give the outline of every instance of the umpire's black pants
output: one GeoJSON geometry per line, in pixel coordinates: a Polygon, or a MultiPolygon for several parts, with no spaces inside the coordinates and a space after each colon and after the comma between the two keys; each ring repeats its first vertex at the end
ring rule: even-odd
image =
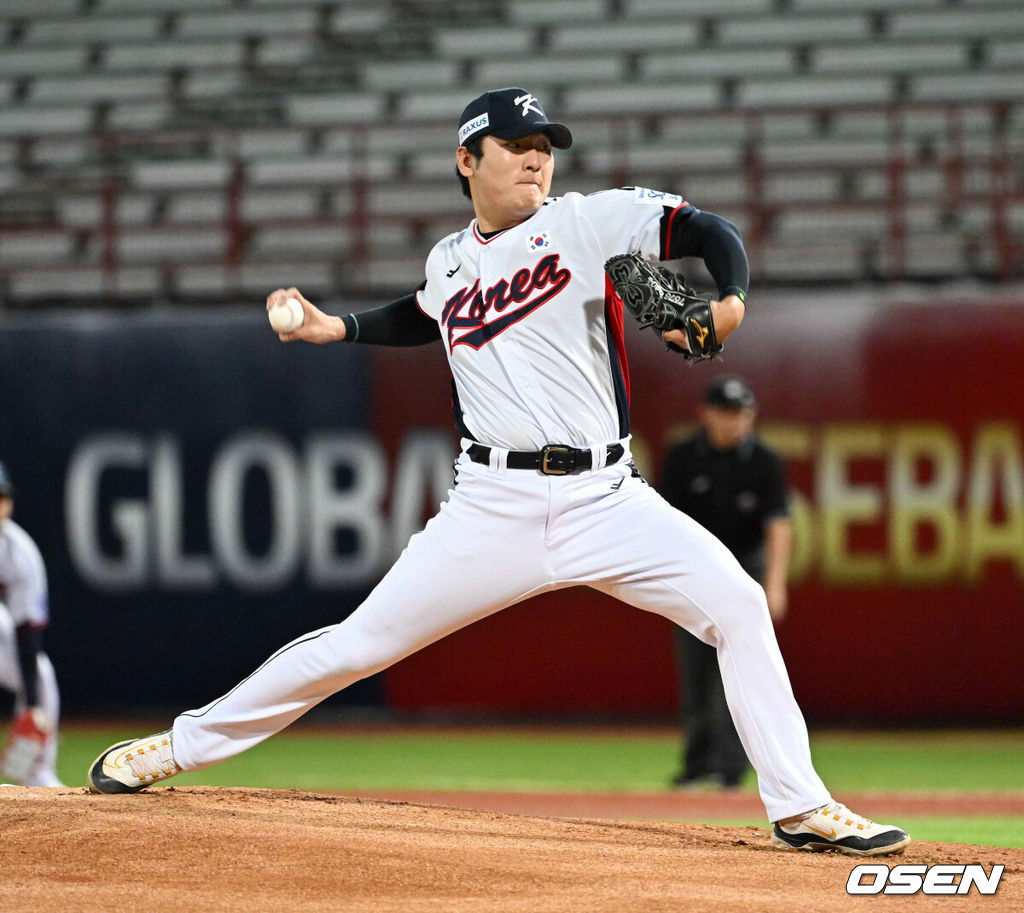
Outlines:
{"type": "Polygon", "coordinates": [[[727,706],[715,648],[704,643],[684,629],[676,626],[674,630],[677,674],[679,682],[681,721],[684,736],[683,769],[678,781],[683,782],[714,775],[726,786],[737,786],[747,769],[748,760],[727,706]]]}

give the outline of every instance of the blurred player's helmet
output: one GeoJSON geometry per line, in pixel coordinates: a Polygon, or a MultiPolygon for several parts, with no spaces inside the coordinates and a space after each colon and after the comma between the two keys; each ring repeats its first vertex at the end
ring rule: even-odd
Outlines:
{"type": "Polygon", "coordinates": [[[717,378],[711,382],[706,391],[705,398],[705,403],[709,405],[724,409],[739,409],[751,407],[756,404],[755,394],[748,384],[740,378],[734,375],[725,375],[717,378]]]}
{"type": "Polygon", "coordinates": [[[0,461],[0,496],[14,497],[14,487],[9,474],[5,466],[0,461]]]}

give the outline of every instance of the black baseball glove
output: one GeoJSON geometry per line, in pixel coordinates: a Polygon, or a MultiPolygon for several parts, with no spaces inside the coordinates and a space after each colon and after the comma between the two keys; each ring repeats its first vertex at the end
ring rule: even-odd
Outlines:
{"type": "Polygon", "coordinates": [[[718,343],[712,317],[710,299],[699,296],[694,290],[686,286],[682,277],[634,253],[612,256],[605,264],[605,269],[617,293],[622,299],[625,306],[638,321],[641,329],[650,326],[660,335],[666,330],[682,330],[686,333],[689,350],[668,342],[669,349],[682,353],[688,362],[695,363],[716,357],[724,347],[718,343]]]}

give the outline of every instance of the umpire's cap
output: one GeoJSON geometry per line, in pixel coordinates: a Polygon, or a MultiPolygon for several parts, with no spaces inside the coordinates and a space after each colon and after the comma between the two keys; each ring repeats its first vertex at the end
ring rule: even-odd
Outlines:
{"type": "Polygon", "coordinates": [[[9,474],[5,466],[0,461],[0,496],[13,497],[14,493],[14,487],[9,474]]]}
{"type": "Polygon", "coordinates": [[[705,404],[725,409],[740,409],[754,406],[757,402],[754,393],[750,386],[740,378],[734,375],[723,375],[712,381],[708,387],[705,396],[705,404]]]}
{"type": "Polygon", "coordinates": [[[461,147],[477,136],[490,135],[503,139],[517,139],[534,133],[543,132],[547,134],[553,146],[560,149],[568,149],[572,143],[571,133],[564,125],[550,122],[536,97],[522,88],[511,87],[487,92],[470,102],[463,111],[459,121],[458,139],[461,147]]]}

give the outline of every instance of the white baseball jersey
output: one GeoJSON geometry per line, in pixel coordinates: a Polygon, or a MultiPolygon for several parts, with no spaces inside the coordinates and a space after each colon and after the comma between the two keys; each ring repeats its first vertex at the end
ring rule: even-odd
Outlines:
{"type": "Polygon", "coordinates": [[[27,532],[11,519],[7,519],[0,527],[0,603],[5,603],[16,627],[26,624],[40,628],[46,626],[49,619],[47,582],[44,562],[37,546],[27,532]]]}
{"type": "Polygon", "coordinates": [[[661,221],[667,208],[685,210],[690,206],[679,196],[638,188],[608,190],[587,196],[575,193],[547,200],[543,208],[523,223],[485,239],[474,220],[468,228],[440,240],[427,259],[425,287],[416,295],[420,309],[439,323],[455,383],[456,408],[463,425],[459,432],[488,445],[531,451],[553,443],[582,447],[619,440],[628,434],[628,376],[624,352],[622,305],[603,272],[605,260],[616,254],[639,251],[656,260],[660,251],[661,221]]]}

